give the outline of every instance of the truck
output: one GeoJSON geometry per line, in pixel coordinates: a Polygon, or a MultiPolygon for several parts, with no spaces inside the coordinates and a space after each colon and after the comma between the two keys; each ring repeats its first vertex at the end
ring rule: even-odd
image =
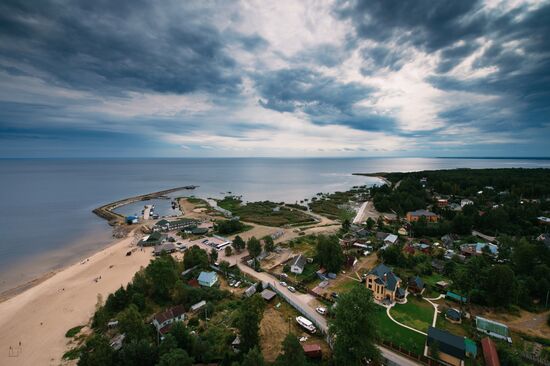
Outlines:
{"type": "Polygon", "coordinates": [[[316,332],[316,328],[311,321],[306,318],[302,316],[297,316],[296,319],[297,323],[305,329],[310,333],[313,334],[316,332]]]}

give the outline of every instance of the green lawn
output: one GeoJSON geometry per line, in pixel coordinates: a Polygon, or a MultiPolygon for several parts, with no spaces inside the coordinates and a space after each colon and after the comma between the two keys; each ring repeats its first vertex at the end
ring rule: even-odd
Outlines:
{"type": "Polygon", "coordinates": [[[425,341],[425,336],[396,324],[387,316],[385,307],[377,306],[377,311],[375,314],[378,325],[379,335],[381,339],[387,342],[391,342],[395,347],[399,346],[405,349],[420,355],[423,353],[425,341]]]}
{"type": "Polygon", "coordinates": [[[419,299],[414,296],[409,295],[407,299],[408,300],[406,304],[397,304],[389,311],[394,319],[401,323],[423,332],[427,332],[429,326],[432,324],[434,312],[433,306],[425,300],[419,299]]]}
{"type": "Polygon", "coordinates": [[[276,203],[268,201],[258,202],[250,202],[245,204],[237,197],[228,196],[217,202],[218,206],[232,212],[234,216],[239,216],[241,220],[262,225],[278,227],[288,225],[295,226],[312,224],[316,222],[314,218],[300,210],[283,207],[276,203]]]}
{"type": "MultiPolygon", "coordinates": [[[[338,294],[342,294],[351,291],[354,287],[359,286],[366,286],[360,282],[346,277],[345,281],[341,282],[337,286],[331,287],[331,290],[337,292],[338,294]]],[[[351,277],[354,274],[350,274],[351,277]]],[[[339,276],[344,276],[340,274],[339,276]]]]}

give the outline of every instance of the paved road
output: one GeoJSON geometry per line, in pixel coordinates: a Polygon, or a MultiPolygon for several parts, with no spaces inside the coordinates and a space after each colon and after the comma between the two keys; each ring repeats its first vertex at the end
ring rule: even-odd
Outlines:
{"type": "MultiPolygon", "coordinates": [[[[310,294],[292,293],[285,287],[279,285],[279,281],[270,275],[264,272],[256,272],[251,268],[239,262],[238,265],[240,270],[264,282],[271,284],[286,297],[290,299],[300,307],[303,315],[318,324],[322,332],[327,333],[328,331],[328,325],[326,319],[315,311],[315,309],[308,304],[315,298],[310,294]]],[[[400,355],[384,347],[378,346],[381,352],[383,358],[387,361],[387,365],[412,366],[417,366],[421,364],[400,355]]]]}

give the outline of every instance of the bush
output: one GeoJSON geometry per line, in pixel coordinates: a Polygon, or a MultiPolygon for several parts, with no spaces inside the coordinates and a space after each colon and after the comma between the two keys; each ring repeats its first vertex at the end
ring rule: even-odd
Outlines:
{"type": "Polygon", "coordinates": [[[246,227],[243,223],[238,220],[218,220],[215,225],[215,229],[219,234],[228,235],[238,233],[243,231],[247,228],[246,227]]]}
{"type": "Polygon", "coordinates": [[[66,332],[65,337],[70,338],[71,338],[77,335],[84,326],[82,325],[78,326],[77,326],[70,329],[66,332]]]}

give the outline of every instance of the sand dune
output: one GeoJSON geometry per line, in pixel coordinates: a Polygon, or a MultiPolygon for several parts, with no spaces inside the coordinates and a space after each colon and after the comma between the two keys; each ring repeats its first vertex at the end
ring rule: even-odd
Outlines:
{"type": "Polygon", "coordinates": [[[126,256],[126,252],[130,250],[133,242],[133,233],[130,236],[117,242],[111,246],[57,273],[43,282],[12,298],[0,303],[0,365],[59,365],[63,354],[67,349],[68,339],[64,336],[67,330],[75,326],[86,324],[95,311],[95,306],[99,293],[104,298],[119,287],[128,283],[140,268],[147,265],[151,258],[151,248],[144,251],[135,250],[131,256],[126,256]],[[97,282],[93,279],[102,276],[97,282]]]}

